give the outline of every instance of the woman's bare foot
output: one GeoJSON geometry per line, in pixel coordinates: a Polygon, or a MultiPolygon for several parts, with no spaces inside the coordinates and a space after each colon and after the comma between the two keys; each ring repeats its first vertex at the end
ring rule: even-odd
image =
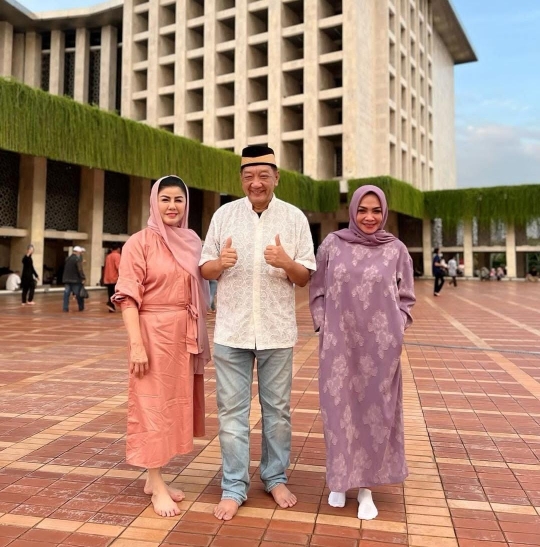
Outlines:
{"type": "Polygon", "coordinates": [[[237,513],[239,508],[239,504],[235,501],[231,499],[222,499],[219,503],[214,510],[214,516],[218,519],[227,521],[232,519],[237,513]]]}
{"type": "Polygon", "coordinates": [[[180,511],[175,501],[174,502],[168,492],[167,488],[158,487],[155,488],[151,498],[154,510],[157,514],[163,517],[170,517],[175,516],[180,514],[180,511]]]}
{"type": "MultiPolygon", "coordinates": [[[[185,495],[182,490],[173,488],[172,486],[165,485],[168,493],[172,500],[176,502],[180,502],[185,499],[185,495]]],[[[149,495],[153,495],[153,490],[150,479],[148,477],[144,488],[144,492],[149,495]]]]}
{"type": "Polygon", "coordinates": [[[295,495],[291,493],[289,489],[283,484],[279,484],[270,491],[276,503],[282,508],[286,508],[293,507],[297,503],[297,499],[295,495]]]}

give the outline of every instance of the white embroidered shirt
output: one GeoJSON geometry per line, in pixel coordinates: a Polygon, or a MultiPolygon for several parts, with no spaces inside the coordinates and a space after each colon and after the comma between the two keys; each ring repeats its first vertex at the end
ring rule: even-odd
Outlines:
{"type": "Polygon", "coordinates": [[[236,265],[224,271],[218,281],[217,302],[217,312],[214,342],[226,346],[245,349],[272,349],[293,347],[297,340],[294,285],[289,281],[284,270],[268,265],[264,258],[264,250],[269,245],[275,245],[275,238],[279,233],[281,244],[292,259],[312,271],[316,269],[312,237],[307,219],[301,210],[273,196],[268,208],[259,216],[253,209],[248,197],[224,205],[217,210],[212,219],[203,247],[200,265],[212,260],[218,259],[227,239],[232,237],[232,248],[236,249],[238,258],[236,265]]]}

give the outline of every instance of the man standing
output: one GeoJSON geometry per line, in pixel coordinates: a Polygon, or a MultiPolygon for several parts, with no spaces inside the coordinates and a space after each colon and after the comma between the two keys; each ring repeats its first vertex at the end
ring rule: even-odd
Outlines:
{"type": "Polygon", "coordinates": [[[62,280],[65,285],[63,300],[63,312],[69,312],[69,299],[72,292],[75,296],[78,304],[79,311],[84,311],[84,299],[80,297],[80,291],[85,281],[85,277],[82,265],[82,253],[86,250],[79,246],[73,247],[73,252],[66,260],[62,280]]]}
{"type": "Polygon", "coordinates": [[[107,288],[108,296],[107,306],[110,312],[115,312],[116,310],[115,306],[112,302],[111,299],[115,292],[116,283],[117,283],[119,275],[119,268],[121,255],[120,254],[120,244],[116,243],[112,245],[111,250],[106,257],[105,262],[103,276],[103,282],[107,288]]]}
{"type": "Polygon", "coordinates": [[[220,440],[223,465],[222,497],[213,514],[219,519],[231,520],[247,497],[249,485],[249,419],[254,361],[257,360],[258,391],[262,414],[262,451],[260,467],[261,479],[280,507],[285,508],[295,506],[297,499],[286,486],[291,444],[290,400],[293,348],[297,338],[294,285],[305,286],[315,268],[313,244],[308,221],[299,209],[274,197],[274,190],[280,180],[273,149],[261,146],[251,146],[243,149],[240,176],[245,198],[224,205],[213,216],[205,242],[200,263],[202,276],[208,279],[219,279],[218,290],[219,305],[217,312],[214,340],[214,357],[220,440]]]}
{"type": "Polygon", "coordinates": [[[434,296],[440,296],[440,292],[445,282],[444,278],[445,272],[445,268],[443,260],[442,255],[439,255],[439,248],[434,248],[434,255],[432,263],[432,273],[435,279],[434,284],[434,296]]]}

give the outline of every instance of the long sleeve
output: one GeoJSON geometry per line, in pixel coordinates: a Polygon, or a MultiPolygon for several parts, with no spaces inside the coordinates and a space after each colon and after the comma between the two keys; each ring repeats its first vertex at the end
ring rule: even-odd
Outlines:
{"type": "Polygon", "coordinates": [[[76,264],[78,273],[81,280],[81,281],[85,281],[85,275],[83,270],[82,261],[82,257],[80,257],[79,260],[77,260],[76,264]]]}
{"type": "Polygon", "coordinates": [[[326,278],[328,263],[328,244],[329,238],[327,237],[319,247],[316,256],[316,271],[312,274],[311,278],[309,294],[310,306],[315,331],[319,331],[324,322],[325,310],[326,282],[326,278]]]}
{"type": "Polygon", "coordinates": [[[211,220],[204,242],[199,263],[199,267],[203,265],[207,262],[218,259],[220,255],[220,250],[221,250],[218,224],[221,217],[219,213],[215,213],[211,220]]]}
{"type": "Polygon", "coordinates": [[[301,222],[300,234],[298,238],[298,242],[296,252],[294,257],[292,257],[294,261],[302,265],[309,270],[314,271],[316,268],[316,263],[314,254],[313,241],[308,221],[304,216],[301,222]]]}
{"type": "Polygon", "coordinates": [[[122,310],[128,307],[135,307],[140,308],[145,290],[144,285],[146,274],[146,261],[144,245],[141,240],[140,233],[133,236],[124,245],[120,261],[118,281],[116,285],[116,290],[112,300],[115,304],[119,304],[122,310]]]}
{"type": "Polygon", "coordinates": [[[406,330],[412,323],[413,319],[411,313],[412,308],[416,301],[414,290],[414,279],[413,262],[408,252],[404,246],[400,253],[397,264],[397,276],[399,299],[399,307],[404,317],[406,330]]]}

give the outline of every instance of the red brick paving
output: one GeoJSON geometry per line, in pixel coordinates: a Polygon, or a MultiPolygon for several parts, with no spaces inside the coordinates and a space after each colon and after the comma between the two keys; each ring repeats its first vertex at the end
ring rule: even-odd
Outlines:
{"type": "Polygon", "coordinates": [[[414,325],[407,333],[403,362],[407,447],[411,475],[404,485],[377,488],[374,495],[381,515],[376,520],[362,523],[356,518],[355,493],[350,491],[345,509],[329,508],[324,481],[324,444],[318,405],[317,364],[317,336],[312,332],[305,290],[298,292],[299,343],[295,349],[292,403],[293,443],[290,483],[300,501],[291,511],[278,509],[257,478],[261,424],[255,385],[252,412],[252,486],[249,499],[232,522],[219,523],[210,512],[219,498],[220,465],[213,366],[209,365],[206,377],[207,437],[197,440],[194,453],[174,459],[166,468],[168,479],[179,484],[187,494],[176,519],[162,519],[155,516],[142,489],[141,472],[124,462],[126,395],[125,335],[120,316],[107,313],[103,292],[92,292],[86,312],[61,313],[61,294],[37,295],[35,307],[21,307],[16,296],[0,297],[0,418],[0,546],[21,547],[75,546],[86,547],[149,547],[181,545],[227,547],[315,546],[320,547],[378,547],[404,545],[423,547],[497,547],[505,545],[540,545],[540,354],[540,301],[540,287],[520,282],[461,282],[458,288],[444,287],[441,298],[433,299],[429,282],[418,282],[414,325]],[[505,348],[525,353],[506,353],[505,348]]]}

